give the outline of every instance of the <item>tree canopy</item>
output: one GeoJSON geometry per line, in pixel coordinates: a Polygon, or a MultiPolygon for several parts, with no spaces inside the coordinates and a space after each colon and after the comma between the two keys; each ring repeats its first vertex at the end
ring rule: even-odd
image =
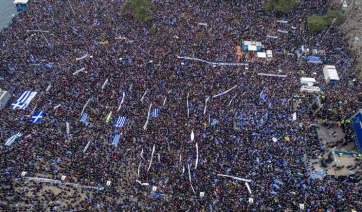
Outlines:
{"type": "Polygon", "coordinates": [[[295,0],[268,0],[268,1],[265,6],[264,9],[268,11],[273,9],[280,12],[285,12],[289,10],[295,5],[297,1],[295,0]]]}
{"type": "Polygon", "coordinates": [[[333,25],[338,25],[342,23],[343,21],[344,15],[338,10],[329,10],[325,16],[323,16],[326,23],[326,24],[331,25],[334,18],[336,18],[335,23],[334,21],[333,25]]]}
{"type": "Polygon", "coordinates": [[[125,2],[123,5],[121,12],[121,14],[127,14],[129,11],[133,17],[137,20],[139,20],[141,19],[146,21],[152,19],[153,17],[152,11],[150,11],[156,7],[153,4],[147,0],[130,0],[132,1],[125,2]]]}
{"type": "Polygon", "coordinates": [[[343,14],[339,11],[337,10],[329,10],[326,15],[322,16],[313,15],[308,18],[307,22],[308,28],[308,30],[312,32],[319,32],[325,30],[327,24],[328,25],[338,25],[342,23],[344,18],[343,14]],[[333,22],[334,18],[336,20],[333,22]]]}
{"type": "Polygon", "coordinates": [[[313,15],[309,17],[307,21],[308,30],[312,32],[318,32],[322,31],[326,28],[326,24],[324,19],[323,16],[322,16],[313,15]]]}

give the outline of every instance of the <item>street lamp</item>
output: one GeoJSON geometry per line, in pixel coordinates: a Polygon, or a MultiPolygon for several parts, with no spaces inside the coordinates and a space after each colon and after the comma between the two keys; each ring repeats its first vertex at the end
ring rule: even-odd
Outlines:
{"type": "Polygon", "coordinates": [[[336,19],[335,17],[332,21],[331,25],[328,29],[326,33],[322,39],[322,43],[324,39],[332,26],[335,22],[336,20],[336,19]]]}

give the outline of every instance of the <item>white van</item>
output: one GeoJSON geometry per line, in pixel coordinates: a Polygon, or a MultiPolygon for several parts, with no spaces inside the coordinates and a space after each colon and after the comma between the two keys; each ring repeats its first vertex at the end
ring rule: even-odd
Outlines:
{"type": "Polygon", "coordinates": [[[300,92],[316,93],[319,93],[321,91],[319,87],[315,86],[312,86],[302,85],[300,89],[300,92]]]}
{"type": "Polygon", "coordinates": [[[305,85],[312,86],[316,84],[316,80],[313,78],[303,77],[299,79],[301,80],[300,81],[302,85],[305,85]]]}

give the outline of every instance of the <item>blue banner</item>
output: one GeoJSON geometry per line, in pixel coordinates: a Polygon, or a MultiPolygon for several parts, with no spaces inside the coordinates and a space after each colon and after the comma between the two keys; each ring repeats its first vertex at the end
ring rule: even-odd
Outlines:
{"type": "Polygon", "coordinates": [[[361,113],[357,113],[359,114],[353,119],[353,126],[356,134],[357,140],[357,144],[358,144],[357,146],[358,152],[361,152],[362,144],[362,115],[361,113]]]}

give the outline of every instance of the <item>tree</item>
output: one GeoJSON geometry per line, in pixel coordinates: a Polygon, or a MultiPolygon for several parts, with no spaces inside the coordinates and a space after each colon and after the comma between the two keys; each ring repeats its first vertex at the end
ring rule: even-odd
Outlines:
{"type": "Polygon", "coordinates": [[[155,8],[155,6],[147,0],[130,0],[132,1],[125,2],[123,5],[121,12],[121,14],[127,14],[129,11],[133,17],[137,20],[139,20],[141,19],[146,21],[152,19],[153,17],[152,11],[150,10],[155,8]]]}
{"type": "Polygon", "coordinates": [[[342,13],[340,11],[336,10],[329,10],[325,16],[323,16],[324,19],[326,24],[329,25],[331,25],[333,21],[333,19],[336,19],[334,23],[332,24],[335,25],[340,25],[343,21],[344,17],[342,13]]]}
{"type": "Polygon", "coordinates": [[[295,0],[268,0],[268,1],[265,6],[264,9],[268,11],[273,9],[280,12],[285,12],[289,10],[295,5],[297,1],[295,0]]]}
{"type": "Polygon", "coordinates": [[[326,24],[325,20],[323,16],[322,16],[313,15],[309,17],[307,21],[308,30],[312,32],[318,32],[322,31],[326,28],[326,24]]]}

